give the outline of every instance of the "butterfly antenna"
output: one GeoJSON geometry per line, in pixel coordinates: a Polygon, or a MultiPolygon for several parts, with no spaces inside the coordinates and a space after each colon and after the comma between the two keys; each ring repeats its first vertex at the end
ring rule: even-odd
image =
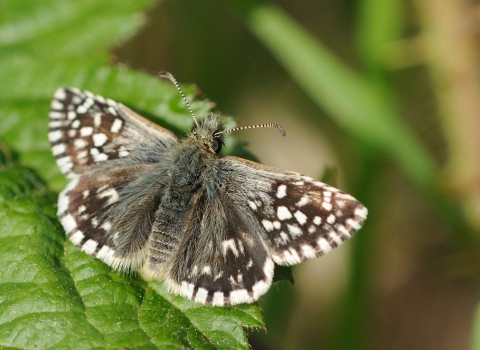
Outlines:
{"type": "Polygon", "coordinates": [[[287,136],[284,130],[280,125],[273,123],[266,123],[264,124],[260,124],[256,125],[248,126],[237,127],[232,129],[221,131],[214,134],[215,137],[219,135],[229,133],[234,131],[247,129],[260,128],[272,128],[277,129],[283,136],[287,136]]]}
{"type": "Polygon", "coordinates": [[[169,79],[175,86],[181,95],[186,104],[191,115],[198,129],[199,126],[197,121],[194,115],[191,107],[189,103],[175,78],[174,77],[171,73],[165,71],[161,71],[163,72],[158,73],[159,77],[169,79]]]}

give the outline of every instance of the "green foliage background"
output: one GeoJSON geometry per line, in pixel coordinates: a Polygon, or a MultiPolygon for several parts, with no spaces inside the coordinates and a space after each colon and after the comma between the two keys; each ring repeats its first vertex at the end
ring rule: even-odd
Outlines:
{"type": "MultiPolygon", "coordinates": [[[[455,100],[457,94],[475,100],[480,87],[476,78],[475,44],[450,38],[468,38],[469,32],[454,32],[469,16],[467,1],[435,1],[367,0],[314,1],[301,5],[278,0],[276,4],[253,0],[217,1],[157,1],[29,0],[0,2],[0,267],[0,348],[237,348],[388,349],[457,347],[480,349],[480,313],[474,312],[478,299],[480,210],[479,205],[480,152],[476,146],[480,110],[468,109],[455,100]],[[55,215],[56,196],[66,182],[57,169],[47,141],[47,116],[52,93],[60,86],[77,86],[119,101],[181,135],[192,123],[174,86],[143,71],[171,70],[179,81],[194,81],[225,109],[243,84],[264,80],[261,90],[288,82],[296,87],[290,90],[310,115],[332,135],[330,142],[353,164],[343,164],[348,189],[371,210],[367,225],[351,243],[350,274],[345,293],[337,297],[326,321],[318,313],[295,338],[289,318],[294,314],[294,293],[288,283],[280,281],[262,301],[263,316],[258,305],[244,305],[233,308],[208,308],[165,293],[159,283],[147,283],[133,276],[118,274],[68,244],[55,215]],[[455,80],[455,74],[472,79],[471,91],[462,89],[462,81],[455,80]],[[405,254],[403,258],[387,262],[392,256],[405,254]]],[[[203,116],[214,107],[191,85],[183,87],[197,116],[203,116]]],[[[230,139],[226,152],[248,155],[238,141],[230,139]]],[[[290,279],[289,269],[282,278],[290,279]]]]}

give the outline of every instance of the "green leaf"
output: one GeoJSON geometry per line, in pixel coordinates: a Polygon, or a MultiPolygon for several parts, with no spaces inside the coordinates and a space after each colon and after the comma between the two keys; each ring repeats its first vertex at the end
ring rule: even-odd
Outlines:
{"type": "MultiPolygon", "coordinates": [[[[180,95],[172,84],[125,68],[107,65],[107,49],[133,35],[143,21],[141,10],[152,4],[152,0],[121,3],[114,1],[81,1],[45,0],[47,1],[0,2],[0,138],[6,143],[0,142],[0,262],[0,347],[31,348],[146,348],[249,348],[244,328],[263,328],[263,318],[256,304],[225,308],[206,307],[164,292],[160,283],[148,283],[135,276],[114,272],[101,262],[82,252],[65,240],[64,232],[56,217],[57,192],[63,188],[66,181],[60,173],[51,154],[47,136],[49,106],[54,92],[59,86],[77,86],[122,102],[140,113],[180,135],[191,126],[192,120],[180,95]]],[[[206,100],[195,100],[195,86],[182,86],[196,114],[201,117],[211,110],[212,104],[206,100]]],[[[238,142],[230,138],[226,151],[239,153],[243,151],[238,142]]],[[[226,117],[227,127],[234,126],[234,120],[226,117]]]]}
{"type": "Polygon", "coordinates": [[[142,0],[123,2],[111,0],[97,1],[93,0],[69,1],[52,0],[46,1],[25,0],[21,1],[3,1],[0,6],[0,55],[21,51],[36,56],[46,56],[53,57],[72,55],[84,56],[89,53],[96,53],[106,56],[105,50],[131,37],[145,21],[145,17],[141,11],[153,4],[154,0],[142,0]]]}
{"type": "Polygon", "coordinates": [[[102,336],[87,320],[84,314],[82,302],[75,290],[75,286],[67,270],[61,265],[60,260],[63,254],[63,243],[64,236],[59,226],[53,210],[55,196],[48,192],[41,179],[32,172],[16,163],[4,164],[0,173],[0,247],[1,245],[0,259],[2,267],[0,274],[0,345],[22,348],[43,348],[54,345],[62,348],[69,344],[78,344],[78,348],[92,348],[102,344],[102,336]]]}

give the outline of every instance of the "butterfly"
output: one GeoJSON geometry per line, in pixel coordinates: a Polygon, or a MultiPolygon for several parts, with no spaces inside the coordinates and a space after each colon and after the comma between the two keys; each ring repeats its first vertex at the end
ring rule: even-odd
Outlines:
{"type": "MultiPolygon", "coordinates": [[[[367,215],[367,209],[353,197],[333,187],[298,173],[277,169],[233,156],[219,156],[225,133],[249,127],[224,130],[219,116],[210,114],[198,123],[177,82],[170,73],[164,72],[160,75],[171,80],[182,95],[194,120],[194,126],[185,138],[179,139],[171,132],[142,117],[121,103],[75,88],[57,90],[51,103],[48,135],[52,152],[61,171],[70,181],[58,198],[58,216],[70,241],[82,250],[120,271],[138,271],[147,279],[161,280],[169,291],[207,305],[224,306],[254,302],[270,288],[275,264],[292,265],[327,253],[349,239],[362,226],[367,215]]],[[[275,123],[260,126],[275,127],[284,134],[283,129],[275,123]]]]}

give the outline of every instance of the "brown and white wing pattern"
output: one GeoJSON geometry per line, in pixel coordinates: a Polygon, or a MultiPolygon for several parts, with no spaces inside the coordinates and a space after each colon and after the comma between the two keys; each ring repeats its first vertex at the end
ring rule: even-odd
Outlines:
{"type": "Polygon", "coordinates": [[[60,169],[65,176],[72,178],[99,165],[106,164],[114,165],[119,164],[138,164],[158,161],[162,157],[163,153],[178,142],[176,136],[171,132],[155,124],[140,116],[122,104],[87,91],[74,88],[60,88],[55,93],[51,104],[49,128],[48,136],[51,144],[52,152],[60,169]]]}

